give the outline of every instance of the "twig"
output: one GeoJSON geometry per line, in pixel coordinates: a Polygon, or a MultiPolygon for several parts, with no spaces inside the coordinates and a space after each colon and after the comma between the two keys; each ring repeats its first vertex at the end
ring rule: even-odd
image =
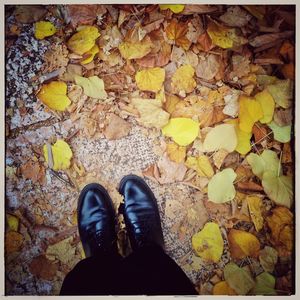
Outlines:
{"type": "Polygon", "coordinates": [[[50,173],[52,174],[61,181],[69,185],[73,188],[76,188],[73,183],[72,181],[64,179],[58,172],[52,169],[50,169],[50,173]]]}

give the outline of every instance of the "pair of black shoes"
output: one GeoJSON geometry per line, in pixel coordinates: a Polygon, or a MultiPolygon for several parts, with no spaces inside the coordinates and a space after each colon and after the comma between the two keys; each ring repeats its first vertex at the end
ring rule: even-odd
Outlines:
{"type": "MultiPolygon", "coordinates": [[[[82,191],[79,198],[78,207],[78,221],[79,233],[86,256],[88,257],[103,253],[117,252],[117,236],[115,230],[115,213],[113,207],[112,201],[104,187],[95,183],[93,183],[86,186],[82,191]]],[[[144,246],[152,244],[156,244],[164,248],[163,234],[162,232],[159,213],[155,197],[150,189],[143,179],[134,175],[128,175],[122,179],[119,188],[119,192],[124,198],[124,219],[132,250],[134,251],[144,246]]]]}

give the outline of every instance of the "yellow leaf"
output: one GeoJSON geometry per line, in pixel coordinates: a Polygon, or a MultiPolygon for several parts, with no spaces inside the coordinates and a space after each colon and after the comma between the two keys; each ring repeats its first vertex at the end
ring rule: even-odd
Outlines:
{"type": "Polygon", "coordinates": [[[158,92],[162,87],[163,83],[165,79],[165,70],[161,68],[157,67],[155,68],[150,68],[145,70],[139,71],[136,73],[135,78],[138,88],[143,91],[147,91],[158,92]]]}
{"type": "Polygon", "coordinates": [[[133,105],[136,107],[139,112],[140,116],[139,120],[144,126],[149,127],[161,128],[167,124],[169,119],[169,114],[162,109],[162,104],[160,100],[152,99],[133,98],[132,101],[133,105]]]}
{"type": "Polygon", "coordinates": [[[190,48],[191,42],[186,36],[186,35],[188,31],[188,24],[186,23],[178,22],[177,19],[172,19],[172,20],[168,26],[167,26],[165,31],[166,31],[167,38],[170,40],[174,40],[176,45],[183,48],[184,50],[188,50],[190,48]]]}
{"type": "Polygon", "coordinates": [[[93,61],[93,60],[95,56],[99,51],[99,47],[95,44],[90,50],[85,53],[84,52],[84,56],[88,56],[87,58],[82,61],[81,60],[81,64],[87,64],[93,61]]]}
{"type": "Polygon", "coordinates": [[[215,151],[222,149],[226,150],[229,152],[233,152],[235,149],[237,145],[237,138],[235,130],[235,126],[231,124],[222,124],[216,126],[212,129],[209,132],[206,136],[204,141],[203,146],[206,152],[210,152],[215,151]]]}
{"type": "Polygon", "coordinates": [[[247,41],[245,38],[241,37],[236,34],[236,29],[223,26],[214,21],[210,21],[208,24],[207,32],[212,41],[214,45],[218,46],[224,49],[236,47],[246,43],[247,41]]]}
{"type": "Polygon", "coordinates": [[[23,235],[17,232],[13,231],[10,231],[5,234],[5,250],[9,253],[15,252],[19,251],[23,244],[24,240],[24,239],[23,235]]]}
{"type": "Polygon", "coordinates": [[[54,35],[56,33],[56,29],[54,25],[50,22],[46,21],[42,21],[35,23],[34,28],[35,30],[34,35],[36,39],[43,39],[46,37],[54,35]]]}
{"type": "Polygon", "coordinates": [[[67,45],[70,50],[75,53],[79,55],[82,55],[93,48],[96,40],[100,35],[97,28],[93,26],[83,26],[79,28],[77,33],[76,33],[68,40],[67,45]]]}
{"type": "Polygon", "coordinates": [[[173,93],[181,95],[182,92],[186,93],[190,93],[194,90],[196,86],[196,82],[193,77],[195,72],[194,68],[190,65],[185,65],[178,68],[172,77],[171,84],[172,91],[173,93]]]}
{"type": "Polygon", "coordinates": [[[179,145],[182,146],[186,146],[190,144],[195,140],[198,135],[199,131],[199,123],[188,118],[172,118],[166,126],[162,128],[162,132],[164,136],[172,137],[175,142],[179,145]]]}
{"type": "Polygon", "coordinates": [[[65,82],[56,81],[52,81],[51,83],[43,85],[37,96],[41,101],[51,109],[60,111],[64,111],[71,103],[70,99],[67,96],[67,86],[65,82]]]}
{"type": "Polygon", "coordinates": [[[94,76],[87,78],[77,75],[74,76],[76,84],[81,86],[84,90],[84,94],[90,97],[97,99],[105,99],[107,98],[107,94],[104,88],[104,81],[97,76],[94,76]]]}
{"type": "Polygon", "coordinates": [[[180,102],[180,98],[176,97],[178,96],[172,95],[166,95],[166,102],[164,104],[164,109],[170,114],[172,114],[175,109],[177,104],[180,102]]]}
{"type": "Polygon", "coordinates": [[[188,157],[185,163],[186,166],[196,171],[198,175],[198,176],[202,176],[210,178],[211,177],[214,175],[214,171],[209,160],[207,156],[203,155],[201,155],[196,158],[197,157],[188,157]]]}
{"type": "MultiPolygon", "coordinates": [[[[57,140],[55,144],[52,147],[51,145],[53,161],[54,165],[53,166],[53,170],[64,170],[69,168],[70,166],[70,161],[73,155],[72,151],[68,144],[65,141],[61,140],[57,140]]],[[[46,162],[48,163],[49,159],[48,158],[48,150],[47,145],[43,145],[43,151],[46,162]]]]}
{"type": "Polygon", "coordinates": [[[239,128],[243,131],[251,134],[254,123],[261,119],[264,115],[263,116],[263,111],[259,102],[256,100],[252,98],[243,95],[239,97],[239,128]]]}
{"type": "Polygon", "coordinates": [[[166,149],[169,159],[177,163],[179,163],[184,162],[186,155],[186,147],[180,146],[179,146],[175,143],[168,143],[167,145],[167,149],[166,149]]]}
{"type": "Polygon", "coordinates": [[[235,291],[225,282],[227,281],[220,281],[215,284],[213,288],[213,295],[237,295],[235,291]]]}
{"type": "Polygon", "coordinates": [[[270,94],[266,89],[261,92],[255,95],[255,99],[260,103],[263,113],[263,116],[259,121],[264,124],[264,123],[268,123],[272,121],[275,107],[275,102],[271,94],[270,94]]]}
{"type": "Polygon", "coordinates": [[[192,240],[192,246],[197,255],[206,260],[216,263],[220,260],[223,252],[223,246],[224,242],[219,227],[216,223],[210,222],[205,224],[204,228],[199,232],[193,235],[192,240]]]}
{"type": "Polygon", "coordinates": [[[237,124],[235,127],[237,138],[238,141],[235,150],[236,151],[243,155],[247,154],[251,149],[250,138],[251,140],[252,133],[245,132],[241,130],[237,124]]]}
{"type": "Polygon", "coordinates": [[[159,6],[161,10],[165,10],[169,9],[174,13],[179,13],[183,11],[185,6],[186,5],[178,4],[160,4],[159,6]]]}
{"type": "Polygon", "coordinates": [[[267,89],[272,96],[276,103],[280,106],[284,108],[288,108],[292,105],[293,91],[293,83],[291,80],[287,79],[288,80],[276,80],[274,83],[267,86],[267,89]]]}
{"type": "Polygon", "coordinates": [[[7,213],[6,215],[7,227],[9,231],[16,231],[17,233],[19,226],[19,219],[15,216],[7,213]]]}
{"type": "Polygon", "coordinates": [[[152,49],[153,45],[150,38],[147,35],[143,40],[139,41],[136,41],[132,42],[128,41],[121,43],[118,47],[122,57],[125,59],[138,59],[143,57],[150,53],[152,49]]]}
{"type": "Polygon", "coordinates": [[[283,250],[290,252],[293,248],[293,221],[294,217],[290,210],[285,207],[281,206],[276,206],[272,211],[272,215],[266,218],[268,226],[271,230],[271,241],[279,252],[279,256],[283,250]]]}
{"type": "Polygon", "coordinates": [[[209,201],[211,201],[215,203],[224,203],[233,200],[236,194],[236,191],[234,186],[233,183],[236,178],[237,175],[232,168],[227,168],[215,174],[209,182],[208,187],[208,197],[209,201]]]}
{"type": "Polygon", "coordinates": [[[254,258],[258,257],[260,248],[260,244],[258,239],[252,234],[245,231],[233,229],[231,229],[228,235],[228,240],[232,258],[241,259],[242,259],[248,256],[254,257],[254,258]]]}
{"type": "Polygon", "coordinates": [[[262,229],[264,222],[264,220],[262,216],[262,208],[263,206],[261,198],[256,196],[247,196],[246,198],[250,214],[252,220],[255,226],[256,231],[258,231],[258,232],[262,229]]]}

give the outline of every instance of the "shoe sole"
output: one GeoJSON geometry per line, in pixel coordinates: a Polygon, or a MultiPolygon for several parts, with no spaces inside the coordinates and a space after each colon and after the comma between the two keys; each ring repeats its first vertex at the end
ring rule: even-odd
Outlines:
{"type": "MultiPolygon", "coordinates": [[[[121,191],[126,181],[132,179],[136,180],[141,183],[146,187],[148,193],[149,193],[153,200],[156,211],[157,209],[158,219],[159,217],[160,228],[162,232],[161,221],[160,215],[157,203],[157,200],[155,196],[150,188],[145,181],[140,177],[136,175],[131,174],[122,178],[121,183],[120,181],[118,192],[122,195],[121,191]]],[[[127,219],[125,215],[125,207],[123,213],[126,227],[128,226],[127,223],[127,219]]],[[[165,244],[163,242],[163,248],[165,248],[165,244]]],[[[124,198],[124,203],[125,201],[125,196],[124,198]]]]}

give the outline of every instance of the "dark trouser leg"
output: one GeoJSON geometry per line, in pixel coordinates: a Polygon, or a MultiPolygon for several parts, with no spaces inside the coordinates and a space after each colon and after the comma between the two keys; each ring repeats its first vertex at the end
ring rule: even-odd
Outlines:
{"type": "Polygon", "coordinates": [[[122,280],[122,278],[118,278],[121,258],[118,254],[105,254],[87,258],[81,261],[75,266],[73,270],[69,272],[64,280],[60,293],[60,295],[116,295],[120,294],[118,286],[118,282],[122,280]]]}
{"type": "Polygon", "coordinates": [[[198,295],[193,285],[186,275],[182,270],[159,246],[152,245],[140,248],[122,261],[121,276],[122,280],[121,284],[122,288],[122,294],[143,295],[198,295]]]}

